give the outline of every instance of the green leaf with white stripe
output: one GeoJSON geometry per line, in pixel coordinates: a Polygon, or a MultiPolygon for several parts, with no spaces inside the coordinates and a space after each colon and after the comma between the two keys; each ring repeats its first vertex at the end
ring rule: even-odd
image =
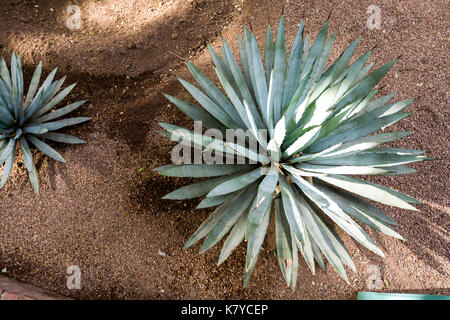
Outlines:
{"type": "Polygon", "coordinates": [[[328,176],[322,176],[318,178],[328,183],[336,186],[369,199],[375,201],[385,204],[409,210],[418,211],[415,207],[411,206],[408,202],[416,202],[415,200],[394,190],[372,183],[359,179],[338,175],[330,175],[328,176]]]}
{"type": "Polygon", "coordinates": [[[226,175],[248,170],[254,168],[254,166],[250,165],[220,164],[185,164],[183,165],[166,165],[159,167],[154,170],[158,171],[162,175],[168,176],[183,177],[194,177],[198,178],[203,177],[213,177],[226,175]]]}

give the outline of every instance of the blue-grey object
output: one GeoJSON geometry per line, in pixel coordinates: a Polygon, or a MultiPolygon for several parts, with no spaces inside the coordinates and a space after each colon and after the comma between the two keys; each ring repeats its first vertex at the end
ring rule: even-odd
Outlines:
{"type": "Polygon", "coordinates": [[[450,300],[450,296],[429,295],[423,294],[411,294],[389,293],[367,292],[359,292],[356,300],[450,300]]]}

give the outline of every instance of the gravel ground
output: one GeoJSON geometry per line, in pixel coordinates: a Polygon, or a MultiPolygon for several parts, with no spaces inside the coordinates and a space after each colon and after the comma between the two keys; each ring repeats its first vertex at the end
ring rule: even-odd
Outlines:
{"type": "Polygon", "coordinates": [[[331,268],[312,275],[304,262],[300,262],[298,288],[293,294],[286,286],[269,242],[265,245],[249,285],[242,287],[245,248],[241,246],[220,268],[216,266],[220,245],[200,256],[196,247],[183,252],[182,246],[208,214],[210,210],[194,210],[197,201],[165,201],[159,199],[170,191],[187,183],[184,179],[160,177],[153,168],[170,162],[171,144],[156,133],[158,121],[188,125],[186,117],[162,97],[161,91],[183,98],[188,97],[174,79],[174,75],[191,80],[180,58],[190,59],[211,77],[213,72],[205,43],[220,49],[220,37],[225,37],[236,51],[235,37],[249,21],[258,38],[263,40],[267,21],[276,26],[281,9],[280,1],[218,1],[160,1],[161,7],[151,1],[78,0],[82,15],[82,30],[70,31],[65,27],[66,9],[73,1],[30,1],[2,0],[0,14],[0,44],[6,57],[13,48],[23,56],[28,82],[34,65],[42,59],[46,72],[59,65],[58,75],[68,74],[68,82],[79,82],[70,99],[89,99],[89,103],[78,113],[93,117],[92,122],[68,131],[87,140],[88,144],[80,146],[55,145],[69,163],[63,166],[37,154],[36,158],[41,184],[41,196],[34,196],[22,163],[15,163],[11,179],[0,193],[0,273],[73,298],[96,299],[352,299],[361,291],[450,294],[449,197],[449,87],[448,66],[450,50],[448,36],[450,16],[447,1],[334,1],[284,2],[288,44],[292,42],[298,24],[304,13],[306,29],[314,38],[332,8],[330,30],[339,29],[332,60],[356,37],[361,37],[358,55],[378,44],[371,59],[378,66],[402,54],[401,59],[382,82],[380,94],[398,91],[397,99],[418,98],[409,109],[413,114],[391,128],[398,130],[414,130],[415,134],[398,142],[395,146],[426,150],[434,160],[410,165],[419,171],[409,176],[381,177],[372,180],[402,191],[422,201],[418,213],[387,207],[382,208],[399,223],[397,229],[407,241],[402,242],[368,229],[386,255],[385,259],[375,256],[340,232],[355,261],[359,274],[350,274],[350,284],[346,284],[331,268]],[[67,268],[70,264],[80,266],[82,280],[81,290],[67,290],[67,268]],[[381,8],[381,28],[370,30],[366,23],[370,4],[381,8]]]}

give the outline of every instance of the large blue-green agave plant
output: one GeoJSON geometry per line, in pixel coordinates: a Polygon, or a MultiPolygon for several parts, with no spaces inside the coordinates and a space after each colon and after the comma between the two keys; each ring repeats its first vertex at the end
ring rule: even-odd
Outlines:
{"type": "Polygon", "coordinates": [[[40,62],[34,72],[26,96],[24,96],[24,84],[22,67],[20,57],[13,52],[11,59],[11,71],[10,73],[4,59],[0,61],[1,76],[0,83],[0,164],[3,168],[0,183],[0,188],[4,186],[11,172],[15,159],[16,145],[20,144],[24,163],[27,169],[29,178],[35,192],[39,194],[39,183],[36,169],[33,162],[32,153],[30,149],[29,142],[46,155],[58,161],[65,162],[62,156],[42,140],[48,140],[71,144],[79,144],[85,142],[75,137],[64,134],[53,132],[59,129],[81,123],[92,119],[88,117],[79,117],[61,120],[55,120],[73,111],[87,101],[79,101],[55,110],[54,107],[64,99],[74,87],[75,83],[60,91],[66,77],[59,80],[53,81],[57,68],[53,70],[39,88],[39,83],[42,70],[42,63],[40,62]]]}
{"type": "Polygon", "coordinates": [[[210,46],[210,51],[216,72],[225,94],[189,61],[187,66],[203,92],[184,80],[179,81],[203,108],[191,102],[185,102],[168,95],[166,97],[193,120],[202,121],[205,128],[250,130],[261,146],[269,151],[266,155],[253,152],[245,145],[240,145],[203,135],[174,125],[161,123],[165,135],[176,141],[183,140],[232,156],[243,156],[259,164],[193,164],[167,165],[156,169],[163,175],[182,177],[217,177],[183,187],[166,195],[164,199],[186,199],[207,195],[197,208],[218,206],[186,243],[186,249],[205,237],[201,251],[206,251],[217,243],[231,230],[220,254],[220,265],[243,240],[247,239],[247,252],[244,281],[245,286],[254,268],[268,228],[270,214],[275,214],[276,249],[280,267],[288,285],[294,290],[298,271],[298,250],[302,254],[311,271],[315,273],[315,261],[325,270],[323,255],[344,280],[349,281],[344,265],[356,272],[354,264],[344,244],[327,220],[331,221],[368,249],[383,257],[383,253],[355,220],[393,237],[403,239],[392,227],[395,223],[389,216],[363,198],[409,210],[417,210],[411,204],[419,201],[389,188],[354,177],[354,175],[394,175],[415,172],[402,164],[424,160],[423,151],[380,147],[381,145],[407,136],[412,132],[385,132],[373,134],[408,116],[404,109],[412,104],[413,100],[388,103],[395,94],[374,98],[378,91],[374,87],[395,63],[396,59],[369,73],[374,63],[367,64],[371,50],[349,64],[360,39],[350,44],[333,64],[326,68],[336,33],[327,40],[328,20],[310,48],[309,36],[303,37],[304,22],[302,20],[289,55],[286,48],[283,16],[279,24],[275,42],[269,25],[267,31],[263,62],[255,35],[244,27],[244,39],[238,37],[241,68],[224,40],[221,59],[210,46]],[[259,133],[260,128],[268,130],[270,136],[266,140],[259,133]],[[266,175],[262,167],[271,168],[266,175]]]}

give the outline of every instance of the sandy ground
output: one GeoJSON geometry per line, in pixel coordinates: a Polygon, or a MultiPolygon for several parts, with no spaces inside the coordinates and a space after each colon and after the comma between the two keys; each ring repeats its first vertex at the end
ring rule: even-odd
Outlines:
{"type": "Polygon", "coordinates": [[[22,163],[16,163],[10,180],[0,194],[0,273],[74,298],[99,299],[352,299],[360,291],[450,294],[449,197],[449,85],[448,68],[450,48],[448,37],[450,15],[447,1],[294,1],[284,2],[288,44],[292,42],[298,24],[305,12],[306,29],[314,38],[332,8],[331,30],[338,29],[339,33],[332,55],[333,60],[355,37],[361,37],[358,55],[378,44],[371,59],[378,66],[401,54],[402,58],[382,82],[381,94],[398,91],[396,99],[419,98],[410,109],[414,114],[392,127],[401,130],[414,130],[415,134],[394,145],[425,150],[436,160],[411,165],[419,172],[409,176],[384,177],[373,179],[422,200],[419,213],[385,207],[386,212],[398,222],[398,231],[407,239],[405,243],[369,230],[386,255],[385,259],[375,256],[346,236],[342,236],[356,263],[358,274],[350,274],[350,284],[346,284],[332,269],[312,275],[304,262],[300,262],[298,288],[293,294],[286,286],[270,246],[265,246],[248,288],[242,286],[245,249],[242,245],[220,268],[216,266],[220,245],[200,256],[196,247],[183,252],[182,246],[211,210],[194,210],[198,201],[167,201],[159,199],[171,190],[186,184],[187,180],[161,177],[152,169],[170,162],[171,144],[156,133],[158,120],[188,126],[189,120],[162,97],[161,90],[184,99],[187,95],[173,76],[191,79],[180,57],[191,60],[209,75],[213,76],[212,66],[205,45],[210,42],[217,49],[223,36],[237,50],[235,38],[249,22],[262,44],[267,21],[276,26],[281,9],[281,1],[262,0],[168,1],[122,1],[116,0],[32,1],[0,0],[0,44],[5,58],[13,50],[22,54],[28,82],[35,64],[42,59],[46,72],[59,65],[58,75],[68,74],[68,82],[79,82],[70,100],[87,98],[89,102],[78,113],[94,117],[90,123],[67,131],[88,140],[88,144],[80,146],[55,145],[69,164],[62,165],[37,154],[36,159],[41,182],[41,196],[34,195],[22,163]],[[75,3],[81,8],[81,30],[67,30],[66,21],[70,15],[65,9],[75,3]],[[79,266],[82,278],[80,291],[66,288],[67,268],[71,265],[79,266]],[[381,29],[369,30],[366,24],[368,5],[378,5],[381,10],[381,29]]]}

